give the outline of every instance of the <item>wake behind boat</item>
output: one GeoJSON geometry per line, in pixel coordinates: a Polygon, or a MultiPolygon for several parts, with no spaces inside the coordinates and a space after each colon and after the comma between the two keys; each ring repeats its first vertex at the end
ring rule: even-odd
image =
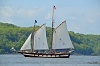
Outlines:
{"type": "MultiPolygon", "coordinates": [[[[73,51],[74,47],[70,39],[67,28],[66,21],[64,21],[56,28],[55,29],[53,25],[54,21],[53,16],[52,18],[52,30],[51,43],[51,47],[49,48],[47,43],[46,32],[46,24],[43,24],[38,30],[31,33],[21,48],[19,52],[20,53],[24,55],[26,57],[33,57],[48,58],[68,58],[70,57],[70,53],[73,51]]],[[[55,5],[53,8],[53,15],[54,13],[55,5]]],[[[35,29],[35,25],[34,23],[34,27],[35,29]]]]}

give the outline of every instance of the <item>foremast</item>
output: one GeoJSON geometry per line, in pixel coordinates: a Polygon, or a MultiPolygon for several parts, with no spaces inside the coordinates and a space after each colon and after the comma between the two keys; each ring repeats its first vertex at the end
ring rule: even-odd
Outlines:
{"type": "Polygon", "coordinates": [[[37,22],[35,19],[34,26],[31,38],[31,52],[34,52],[33,45],[34,47],[34,39],[35,29],[35,25],[37,22]]]}

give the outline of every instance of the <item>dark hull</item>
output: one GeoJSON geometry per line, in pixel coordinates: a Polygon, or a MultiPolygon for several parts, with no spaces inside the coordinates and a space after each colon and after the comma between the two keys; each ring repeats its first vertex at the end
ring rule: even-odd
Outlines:
{"type": "Polygon", "coordinates": [[[30,57],[41,58],[69,58],[70,57],[70,53],[61,53],[53,54],[49,53],[51,54],[47,53],[49,54],[41,53],[26,53],[22,54],[26,57],[30,57]]]}

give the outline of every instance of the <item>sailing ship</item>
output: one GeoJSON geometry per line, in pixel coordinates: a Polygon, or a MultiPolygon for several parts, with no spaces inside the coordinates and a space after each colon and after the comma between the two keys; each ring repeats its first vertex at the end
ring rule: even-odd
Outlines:
{"type": "MultiPolygon", "coordinates": [[[[67,28],[66,21],[66,20],[61,23],[57,28],[54,28],[54,23],[53,25],[54,21],[53,17],[52,18],[52,31],[51,42],[51,46],[49,49],[46,36],[46,24],[44,24],[37,30],[31,33],[21,48],[19,52],[20,53],[24,55],[26,57],[32,57],[47,58],[69,58],[72,51],[73,51],[74,47],[70,39],[67,28]]],[[[53,14],[54,16],[54,8],[53,10],[53,14]]],[[[34,27],[35,29],[35,25],[34,23],[34,27]]]]}

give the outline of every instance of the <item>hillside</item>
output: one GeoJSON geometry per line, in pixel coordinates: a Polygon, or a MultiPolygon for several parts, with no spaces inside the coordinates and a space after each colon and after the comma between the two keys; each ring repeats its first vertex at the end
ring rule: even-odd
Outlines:
{"type": "MultiPolygon", "coordinates": [[[[31,32],[32,30],[33,32],[33,27],[26,27],[28,28],[23,27],[19,27],[15,25],[11,24],[5,23],[0,22],[0,54],[4,54],[8,53],[7,54],[11,53],[11,47],[16,47],[14,48],[18,51],[23,44],[26,39],[31,32]]],[[[79,55],[100,55],[100,35],[96,35],[90,34],[86,35],[72,32],[73,31],[69,31],[70,37],[72,41],[72,43],[73,43],[75,47],[75,51],[74,54],[79,55]]],[[[46,31],[47,29],[47,36],[49,47],[50,45],[50,40],[51,32],[51,28],[49,27],[47,27],[46,31]]],[[[38,26],[35,28],[38,29],[38,26]]]]}

